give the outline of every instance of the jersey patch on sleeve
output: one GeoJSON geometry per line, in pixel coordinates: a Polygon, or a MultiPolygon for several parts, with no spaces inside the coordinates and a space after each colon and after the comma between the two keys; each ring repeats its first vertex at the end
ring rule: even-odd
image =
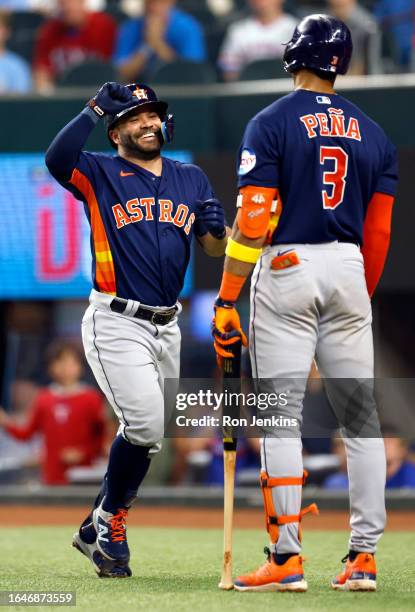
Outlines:
{"type": "Polygon", "coordinates": [[[256,154],[251,150],[246,148],[242,150],[240,163],[238,173],[239,176],[243,176],[247,174],[255,167],[256,163],[256,154]]]}

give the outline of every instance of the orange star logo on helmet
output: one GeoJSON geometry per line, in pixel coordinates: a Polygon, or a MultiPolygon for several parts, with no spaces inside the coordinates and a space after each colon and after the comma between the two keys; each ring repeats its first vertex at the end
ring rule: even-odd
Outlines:
{"type": "Polygon", "coordinates": [[[332,65],[336,66],[338,64],[339,58],[338,56],[333,56],[331,63],[332,65]]]}
{"type": "Polygon", "coordinates": [[[147,91],[144,89],[137,88],[131,93],[139,99],[148,99],[147,91]]]}

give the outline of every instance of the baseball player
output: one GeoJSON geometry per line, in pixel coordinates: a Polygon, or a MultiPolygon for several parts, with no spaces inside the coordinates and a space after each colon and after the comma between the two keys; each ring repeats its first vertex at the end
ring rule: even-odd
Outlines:
{"type": "Polygon", "coordinates": [[[164,378],[179,378],[180,331],[177,322],[181,307],[178,301],[190,255],[191,240],[194,234],[208,255],[219,256],[224,254],[227,238],[224,213],[205,174],[196,166],[173,161],[160,155],[162,145],[173,138],[173,116],[167,113],[168,103],[159,100],[153,90],[145,84],[122,85],[106,82],[81,113],[62,129],[51,144],[46,154],[46,163],[52,175],[82,202],[91,227],[91,236],[93,289],[90,295],[90,304],[82,320],[82,335],[86,357],[98,383],[114,410],[120,422],[119,431],[111,447],[106,477],[92,511],[74,536],[73,544],[90,559],[99,576],[123,577],[131,575],[126,530],[127,513],[148,470],[151,458],[159,449],[164,430],[163,385],[164,378]],[[117,155],[89,153],[82,150],[90,134],[102,117],[105,122],[108,138],[117,155]]]}
{"type": "MultiPolygon", "coordinates": [[[[344,23],[326,15],[312,15],[301,20],[284,52],[285,69],[294,76],[294,91],[261,111],[248,123],[239,153],[237,217],[227,247],[222,282],[215,308],[213,331],[218,358],[233,356],[227,348],[241,336],[246,345],[235,304],[245,280],[255,265],[251,284],[250,353],[254,378],[276,380],[292,379],[287,408],[278,407],[282,416],[294,417],[298,424],[296,436],[283,427],[262,439],[260,481],[264,499],[267,528],[271,542],[267,562],[253,573],[236,578],[235,589],[242,591],[305,591],[307,587],[302,568],[300,519],[306,511],[316,511],[315,506],[300,510],[303,473],[299,427],[305,386],[314,356],[325,379],[374,379],[370,300],[381,275],[388,250],[392,209],[397,181],[397,163],[395,149],[379,126],[333,89],[336,76],[347,72],[352,50],[351,33],[344,23]]],[[[376,590],[375,549],[385,525],[385,455],[382,437],[345,438],[350,486],[351,534],[343,571],[331,584],[337,590],[376,590]]]]}

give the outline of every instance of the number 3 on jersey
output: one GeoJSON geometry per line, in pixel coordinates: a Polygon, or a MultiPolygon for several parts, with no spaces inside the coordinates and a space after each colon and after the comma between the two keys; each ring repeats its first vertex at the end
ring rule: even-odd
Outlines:
{"type": "Polygon", "coordinates": [[[329,190],[322,189],[323,209],[334,209],[343,202],[344,195],[346,184],[346,179],[348,168],[348,156],[341,147],[320,146],[320,164],[324,165],[327,160],[334,160],[334,171],[325,171],[323,174],[323,185],[332,188],[329,190]]]}

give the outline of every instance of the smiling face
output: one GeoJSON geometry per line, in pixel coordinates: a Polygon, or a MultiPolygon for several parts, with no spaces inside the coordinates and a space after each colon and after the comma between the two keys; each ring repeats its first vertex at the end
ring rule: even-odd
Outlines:
{"type": "Polygon", "coordinates": [[[139,159],[150,160],[157,158],[159,156],[163,141],[161,131],[161,127],[162,121],[155,108],[150,105],[147,105],[143,108],[138,107],[135,112],[131,112],[128,116],[118,122],[114,128],[110,130],[109,136],[117,146],[120,153],[124,153],[128,156],[135,157],[139,159]]]}

